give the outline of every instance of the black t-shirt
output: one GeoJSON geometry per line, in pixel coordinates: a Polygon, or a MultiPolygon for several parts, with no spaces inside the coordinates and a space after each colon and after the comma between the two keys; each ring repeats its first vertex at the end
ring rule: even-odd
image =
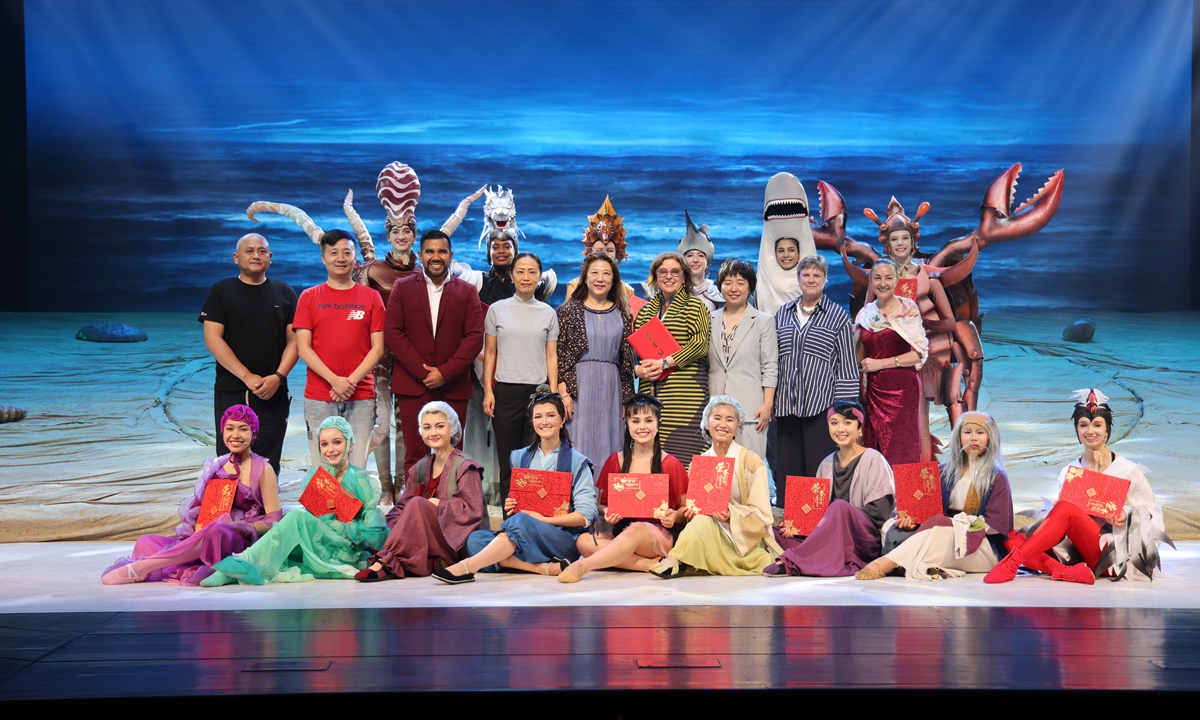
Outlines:
{"type": "MultiPolygon", "coordinates": [[[[266,376],[276,371],[287,343],[286,329],[293,321],[297,299],[296,293],[288,284],[267,279],[260,285],[247,284],[235,277],[221,280],[213,285],[208,294],[198,318],[200,322],[209,321],[224,325],[223,337],[241,363],[258,376],[266,376]]],[[[217,362],[215,389],[222,391],[240,391],[246,388],[245,384],[217,362]]]]}

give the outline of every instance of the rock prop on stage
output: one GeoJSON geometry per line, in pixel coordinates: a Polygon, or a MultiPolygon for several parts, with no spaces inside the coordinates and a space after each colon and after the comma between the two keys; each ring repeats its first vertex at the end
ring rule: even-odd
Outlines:
{"type": "Polygon", "coordinates": [[[1096,329],[1095,325],[1091,318],[1080,318],[1063,330],[1062,335],[1063,340],[1076,343],[1085,343],[1089,342],[1093,339],[1096,329]]]}
{"type": "Polygon", "coordinates": [[[133,326],[124,323],[108,322],[82,327],[75,335],[76,339],[86,341],[108,343],[128,343],[145,341],[149,338],[144,332],[133,326]]]}
{"type": "MultiPolygon", "coordinates": [[[[930,207],[924,202],[911,220],[894,196],[888,206],[886,218],[881,222],[872,210],[866,207],[863,214],[879,224],[879,240],[889,257],[891,235],[901,231],[909,232],[911,240],[910,258],[897,262],[906,278],[906,269],[916,265],[915,301],[920,305],[930,343],[930,360],[922,371],[926,406],[922,414],[922,456],[929,461],[941,446],[928,432],[928,401],[946,406],[951,425],[967,410],[975,410],[982,381],[984,355],[978,333],[982,325],[978,299],[971,273],[980,251],[991,244],[1019,239],[1035,234],[1048,224],[1060,204],[1065,170],[1054,173],[1036,194],[1015,209],[1011,209],[1021,166],[1019,162],[997,177],[986,191],[981,206],[981,219],[975,231],[949,242],[933,254],[921,253],[918,247],[919,219],[930,207]]],[[[881,256],[873,248],[846,235],[846,202],[840,193],[828,182],[818,181],[822,223],[812,229],[817,248],[839,251],[844,267],[855,287],[851,305],[854,312],[866,301],[870,265],[881,256]]]]}

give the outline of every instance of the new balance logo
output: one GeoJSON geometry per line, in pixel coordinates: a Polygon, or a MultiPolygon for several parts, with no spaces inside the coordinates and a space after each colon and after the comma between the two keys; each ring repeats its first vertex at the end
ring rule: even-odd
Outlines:
{"type": "Polygon", "coordinates": [[[365,315],[365,310],[351,310],[346,320],[360,320],[364,319],[365,315]]]}

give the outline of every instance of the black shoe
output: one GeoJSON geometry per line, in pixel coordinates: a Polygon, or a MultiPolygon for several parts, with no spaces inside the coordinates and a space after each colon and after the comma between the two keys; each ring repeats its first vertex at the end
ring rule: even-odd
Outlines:
{"type": "Polygon", "coordinates": [[[475,573],[468,573],[461,575],[456,575],[443,568],[438,568],[432,573],[432,577],[444,583],[453,585],[467,583],[475,581],[475,573]]]}
{"type": "Polygon", "coordinates": [[[649,569],[650,573],[662,579],[668,579],[681,576],[691,567],[683,562],[677,562],[676,564],[661,570],[649,569]]]}

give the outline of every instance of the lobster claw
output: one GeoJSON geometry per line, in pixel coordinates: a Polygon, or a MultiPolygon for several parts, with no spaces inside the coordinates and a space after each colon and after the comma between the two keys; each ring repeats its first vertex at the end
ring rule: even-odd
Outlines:
{"type": "Polygon", "coordinates": [[[821,225],[813,227],[812,232],[815,243],[818,248],[836,250],[845,236],[846,216],[846,205],[843,197],[837,189],[823,180],[819,180],[817,186],[820,207],[821,225]]]}
{"type": "Polygon", "coordinates": [[[1061,199],[1064,174],[1063,168],[1053,174],[1037,192],[1014,210],[1009,211],[1015,199],[1015,188],[1023,165],[1018,162],[996,178],[985,193],[981,207],[981,218],[976,234],[979,247],[983,248],[992,243],[1019,239],[1036,233],[1046,226],[1057,210],[1061,199]]]}
{"type": "Polygon", "coordinates": [[[870,275],[867,270],[852,263],[848,256],[846,247],[842,247],[840,250],[843,266],[846,272],[853,284],[855,293],[864,292],[868,285],[870,275]]]}

